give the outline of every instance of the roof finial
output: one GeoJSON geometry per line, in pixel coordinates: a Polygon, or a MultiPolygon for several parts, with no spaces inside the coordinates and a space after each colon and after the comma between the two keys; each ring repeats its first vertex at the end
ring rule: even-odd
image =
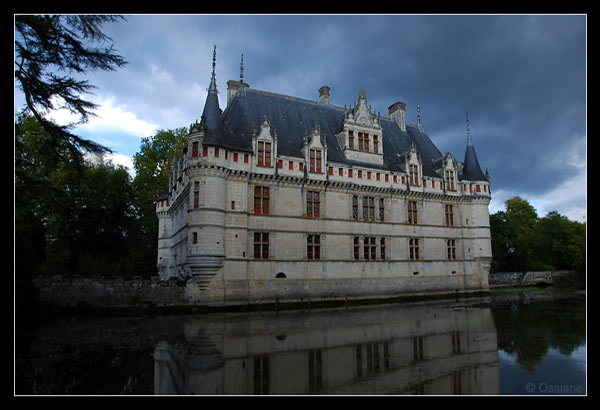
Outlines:
{"type": "Polygon", "coordinates": [[[418,96],[417,101],[417,121],[418,129],[421,131],[423,131],[423,129],[421,121],[421,108],[419,98],[418,96]]]}
{"type": "Polygon", "coordinates": [[[209,92],[213,91],[215,92],[217,91],[216,86],[215,70],[216,64],[216,43],[214,46],[213,53],[212,70],[211,81],[209,89],[209,92]]]}
{"type": "Polygon", "coordinates": [[[240,72],[240,82],[243,83],[243,68],[244,70],[243,61],[243,52],[241,55],[240,72]]]}
{"type": "Polygon", "coordinates": [[[472,141],[470,127],[468,112],[466,112],[467,131],[467,146],[473,146],[472,141]]]}

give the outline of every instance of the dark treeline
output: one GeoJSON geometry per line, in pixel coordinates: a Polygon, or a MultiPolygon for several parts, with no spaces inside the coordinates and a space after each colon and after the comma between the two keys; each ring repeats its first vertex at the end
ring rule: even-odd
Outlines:
{"type": "Polygon", "coordinates": [[[549,212],[546,216],[539,218],[534,207],[525,200],[519,197],[513,197],[505,202],[505,211],[500,211],[490,215],[490,223],[493,258],[491,272],[513,271],[572,270],[577,270],[581,274],[585,274],[586,262],[586,224],[571,220],[555,211],[549,212]]]}
{"type": "Polygon", "coordinates": [[[155,213],[155,201],[157,190],[166,186],[170,163],[174,154],[182,149],[185,138],[185,129],[160,131],[155,135],[142,139],[140,150],[134,157],[135,178],[131,178],[125,167],[115,165],[110,161],[83,161],[71,158],[69,146],[57,146],[55,140],[50,147],[50,135],[32,115],[19,118],[15,124],[15,270],[17,299],[20,295],[26,297],[31,288],[31,279],[37,275],[89,276],[94,275],[131,277],[136,276],[149,277],[156,274],[156,263],[158,220],[155,213]]]}

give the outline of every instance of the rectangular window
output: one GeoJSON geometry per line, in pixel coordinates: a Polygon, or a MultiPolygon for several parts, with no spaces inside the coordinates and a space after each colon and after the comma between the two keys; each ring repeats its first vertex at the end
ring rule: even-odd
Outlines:
{"type": "Polygon", "coordinates": [[[282,169],[283,167],[283,160],[278,160],[278,169],[282,169]]]}
{"type": "Polygon", "coordinates": [[[238,162],[238,153],[234,153],[233,156],[233,160],[234,162],[238,162]]]}
{"type": "Polygon", "coordinates": [[[408,223],[411,224],[416,224],[418,223],[417,210],[417,205],[416,201],[408,201],[407,203],[408,217],[408,223]]]}
{"type": "Polygon", "coordinates": [[[380,238],[380,258],[383,260],[387,259],[386,258],[386,243],[385,238],[380,238]]]}
{"type": "Polygon", "coordinates": [[[214,152],[215,158],[219,158],[219,148],[215,148],[215,154],[214,152]]]}
{"type": "Polygon", "coordinates": [[[197,181],[195,182],[194,183],[194,208],[198,208],[199,206],[199,182],[197,181]]]}
{"type": "Polygon", "coordinates": [[[370,150],[369,140],[369,136],[366,132],[364,135],[364,150],[367,152],[371,151],[370,150]]]}
{"type": "Polygon", "coordinates": [[[480,186],[478,183],[476,186],[476,192],[480,192],[480,186]]]}
{"type": "Polygon", "coordinates": [[[418,186],[418,166],[416,165],[409,165],[409,181],[410,185],[414,185],[418,186]]]}
{"type": "Polygon", "coordinates": [[[193,232],[192,242],[193,244],[197,244],[197,233],[195,232],[193,232]]]}
{"type": "Polygon", "coordinates": [[[249,155],[248,154],[244,154],[244,163],[248,163],[249,159],[249,155]]]}
{"type": "Polygon", "coordinates": [[[331,167],[328,167],[328,171],[329,175],[333,175],[334,171],[333,167],[329,166],[331,167]]]}
{"type": "Polygon", "coordinates": [[[293,170],[293,161],[289,161],[289,170],[293,170]]]}
{"type": "Polygon", "coordinates": [[[378,153],[379,148],[378,147],[378,137],[379,136],[375,135],[373,137],[373,152],[378,153]]]}
{"type": "Polygon", "coordinates": [[[320,193],[317,191],[307,191],[307,217],[312,218],[320,218],[320,193]]]}
{"type": "Polygon", "coordinates": [[[375,219],[374,214],[375,216],[375,198],[373,197],[363,197],[363,220],[366,221],[374,221],[375,219]]]}
{"type": "Polygon", "coordinates": [[[354,237],[353,243],[354,245],[354,251],[353,253],[355,261],[360,259],[360,241],[359,237],[354,237]]]}
{"type": "Polygon", "coordinates": [[[453,239],[449,240],[447,240],[447,256],[448,260],[456,260],[456,249],[455,240],[453,239]]]}
{"type": "Polygon", "coordinates": [[[312,349],[308,351],[308,389],[310,393],[314,393],[322,391],[323,386],[323,379],[322,372],[323,374],[322,354],[321,349],[312,349]]]}
{"type": "Polygon", "coordinates": [[[416,361],[423,360],[424,356],[423,341],[423,336],[413,337],[413,355],[414,361],[416,361]]]}
{"type": "Polygon", "coordinates": [[[208,149],[207,147],[203,147],[203,156],[206,157],[208,156],[208,149]]]}
{"type": "Polygon", "coordinates": [[[376,241],[375,237],[365,237],[363,241],[364,243],[364,250],[363,248],[364,254],[364,259],[367,260],[375,260],[376,258],[376,241]]]}
{"type": "Polygon", "coordinates": [[[192,147],[192,157],[194,158],[198,156],[198,142],[193,142],[192,147]]]}
{"type": "Polygon", "coordinates": [[[343,176],[343,168],[339,168],[339,176],[343,176]]]}
{"type": "Polygon", "coordinates": [[[254,214],[260,214],[269,215],[269,187],[256,186],[254,190],[254,214]]]}
{"type": "Polygon", "coordinates": [[[384,203],[384,199],[379,199],[378,203],[379,207],[379,220],[380,222],[384,222],[385,220],[385,212],[384,203]]]}
{"type": "Polygon", "coordinates": [[[358,220],[358,198],[357,196],[353,196],[352,199],[352,219],[357,220],[358,220]]]}
{"type": "Polygon", "coordinates": [[[455,190],[454,173],[452,170],[448,170],[444,173],[446,174],[446,178],[447,190],[455,190]]]}
{"type": "Polygon", "coordinates": [[[267,355],[254,356],[254,367],[253,376],[254,388],[253,393],[256,395],[269,395],[270,379],[270,375],[269,356],[267,355]]]}
{"type": "Polygon", "coordinates": [[[269,233],[261,232],[254,232],[254,259],[262,259],[264,260],[269,259],[269,233]]]}
{"type": "Polygon", "coordinates": [[[321,172],[322,166],[322,162],[321,155],[322,151],[321,150],[317,150],[311,149],[310,152],[310,172],[322,173],[321,172]]]}
{"type": "Polygon", "coordinates": [[[348,171],[348,177],[351,178],[353,177],[353,171],[354,170],[350,169],[348,171]]]}
{"type": "Polygon", "coordinates": [[[307,238],[307,258],[310,260],[319,260],[320,258],[320,235],[308,235],[307,238]]]}
{"type": "Polygon", "coordinates": [[[353,131],[349,131],[349,147],[350,149],[354,149],[354,135],[353,131]]]}
{"type": "Polygon", "coordinates": [[[445,205],[445,220],[446,226],[452,227],[454,224],[453,205],[445,205]]]}
{"type": "Polygon", "coordinates": [[[359,179],[362,178],[362,170],[358,170],[358,177],[359,179]]]}
{"type": "Polygon", "coordinates": [[[364,151],[364,137],[362,132],[359,132],[358,135],[358,148],[360,151],[364,151]]]}
{"type": "Polygon", "coordinates": [[[304,165],[303,163],[299,163],[299,170],[302,171],[304,170],[304,165]]]}
{"type": "Polygon", "coordinates": [[[412,260],[419,260],[419,240],[415,238],[410,238],[409,241],[409,259],[412,260]]]}
{"type": "Polygon", "coordinates": [[[258,166],[262,166],[269,167],[271,166],[271,142],[258,141],[258,155],[257,162],[258,166]]]}

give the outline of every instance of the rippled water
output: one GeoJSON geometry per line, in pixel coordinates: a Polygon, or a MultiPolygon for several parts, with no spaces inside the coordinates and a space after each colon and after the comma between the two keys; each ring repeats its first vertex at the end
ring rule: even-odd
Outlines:
{"type": "Polygon", "coordinates": [[[260,394],[293,395],[465,394],[501,395],[510,394],[586,394],[586,307],[584,298],[573,295],[559,295],[552,289],[535,289],[494,291],[486,298],[440,301],[433,303],[373,305],[344,308],[296,311],[225,313],[107,318],[78,316],[54,320],[17,333],[15,340],[15,393],[57,395],[180,395],[251,395],[260,394]]]}

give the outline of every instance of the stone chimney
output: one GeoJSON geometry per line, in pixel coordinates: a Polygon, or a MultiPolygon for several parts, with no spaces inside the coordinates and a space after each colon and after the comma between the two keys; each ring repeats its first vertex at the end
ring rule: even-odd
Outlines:
{"type": "Polygon", "coordinates": [[[320,101],[322,104],[329,105],[330,87],[326,86],[322,86],[319,90],[320,101]]]}
{"type": "Polygon", "coordinates": [[[397,102],[388,107],[390,117],[393,119],[401,130],[401,131],[406,132],[406,104],[402,102],[397,102]]]}

